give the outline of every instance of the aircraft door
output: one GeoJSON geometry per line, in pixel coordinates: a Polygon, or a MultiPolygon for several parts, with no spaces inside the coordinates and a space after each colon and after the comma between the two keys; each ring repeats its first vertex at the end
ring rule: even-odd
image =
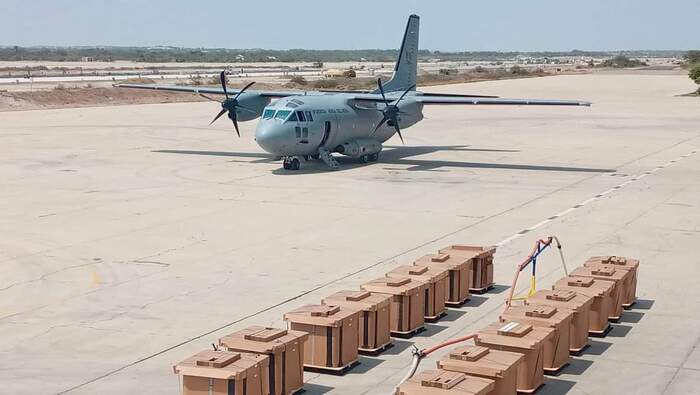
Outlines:
{"type": "Polygon", "coordinates": [[[333,138],[337,135],[338,123],[337,117],[330,117],[323,122],[323,137],[320,146],[325,147],[332,142],[333,138]]]}

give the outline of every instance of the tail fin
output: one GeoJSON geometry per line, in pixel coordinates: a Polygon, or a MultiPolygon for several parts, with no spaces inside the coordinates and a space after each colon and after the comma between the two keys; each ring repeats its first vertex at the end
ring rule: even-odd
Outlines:
{"type": "Polygon", "coordinates": [[[420,20],[419,16],[414,14],[409,17],[393,75],[391,80],[382,85],[386,91],[404,91],[410,87],[415,87],[411,90],[415,90],[417,74],[417,62],[419,39],[419,32],[420,20]]]}

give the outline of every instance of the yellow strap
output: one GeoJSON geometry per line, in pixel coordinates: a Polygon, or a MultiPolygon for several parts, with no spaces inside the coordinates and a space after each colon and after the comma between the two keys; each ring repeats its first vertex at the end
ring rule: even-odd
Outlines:
{"type": "Polygon", "coordinates": [[[530,287],[530,288],[525,296],[521,296],[513,297],[512,300],[525,300],[532,296],[536,293],[536,278],[533,274],[533,276],[531,276],[530,287]]]}

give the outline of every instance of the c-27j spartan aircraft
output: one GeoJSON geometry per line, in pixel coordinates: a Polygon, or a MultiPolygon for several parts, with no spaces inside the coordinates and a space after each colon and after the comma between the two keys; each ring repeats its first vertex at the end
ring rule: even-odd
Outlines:
{"type": "Polygon", "coordinates": [[[401,131],[423,120],[422,110],[425,105],[534,105],[557,106],[590,106],[590,103],[581,101],[509,99],[487,96],[427,93],[416,91],[417,61],[420,18],[416,15],[410,15],[408,21],[392,78],[384,84],[379,79],[377,89],[371,92],[341,91],[258,91],[249,89],[254,82],[250,83],[240,90],[227,90],[225,71],[220,72],[221,88],[128,84],[117,84],[116,87],[191,92],[212,99],[204,94],[217,94],[226,97],[221,103],[222,109],[212,122],[227,113],[240,137],[238,121],[247,121],[262,117],[257,126],[254,139],[262,149],[282,159],[284,169],[299,170],[302,159],[320,159],[333,169],[339,166],[331,153],[338,153],[366,162],[377,161],[382,148],[382,144],[397,133],[403,143],[401,131]]]}

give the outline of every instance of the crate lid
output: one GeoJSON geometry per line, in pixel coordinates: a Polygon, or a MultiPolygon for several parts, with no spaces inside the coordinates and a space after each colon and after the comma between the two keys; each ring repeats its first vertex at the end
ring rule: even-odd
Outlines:
{"type": "Polygon", "coordinates": [[[337,305],[313,304],[309,304],[301,307],[285,314],[284,319],[291,322],[303,323],[322,326],[341,326],[343,319],[356,317],[358,313],[356,310],[342,307],[337,305]]]}
{"type": "Polygon", "coordinates": [[[591,268],[591,273],[595,275],[602,276],[610,277],[614,275],[616,271],[614,267],[605,265],[603,266],[596,266],[591,268]]]}
{"type": "Polygon", "coordinates": [[[323,304],[336,305],[362,311],[375,311],[388,306],[391,299],[390,295],[363,290],[357,291],[347,290],[343,290],[326,297],[322,301],[323,304]]]}
{"type": "Polygon", "coordinates": [[[525,307],[525,314],[527,317],[544,318],[550,318],[557,313],[557,308],[552,306],[536,305],[529,305],[525,307]]]}
{"type": "Polygon", "coordinates": [[[175,373],[187,376],[203,377],[221,379],[241,379],[246,377],[250,374],[258,374],[260,371],[261,364],[267,366],[269,360],[266,355],[224,351],[207,350],[198,353],[177,364],[173,368],[175,373]]]}
{"type": "Polygon", "coordinates": [[[457,372],[439,371],[434,371],[426,372],[421,378],[421,385],[425,387],[431,387],[445,389],[451,389],[467,378],[466,374],[457,372]]]}
{"type": "Polygon", "coordinates": [[[571,290],[555,290],[547,293],[545,297],[549,300],[557,301],[562,302],[569,302],[577,296],[576,292],[571,290]]]}
{"type": "Polygon", "coordinates": [[[509,336],[516,337],[522,337],[526,335],[531,332],[533,328],[532,325],[521,323],[514,321],[510,321],[505,323],[497,331],[499,335],[509,336]]]}
{"type": "Polygon", "coordinates": [[[489,349],[485,347],[477,346],[465,346],[454,349],[450,352],[449,356],[451,359],[455,359],[465,361],[475,361],[480,359],[489,353],[489,349]]]}
{"type": "Polygon", "coordinates": [[[408,385],[414,385],[418,388],[413,388],[414,391],[429,394],[444,393],[448,394],[452,393],[466,395],[486,395],[494,389],[495,385],[493,380],[467,375],[463,373],[440,370],[427,370],[417,374],[408,381],[408,385]]]}
{"type": "Polygon", "coordinates": [[[432,254],[423,256],[414,261],[413,265],[419,265],[434,266],[438,265],[447,267],[450,270],[467,270],[472,267],[472,262],[470,258],[458,255],[440,252],[442,253],[432,254]]]}
{"type": "Polygon", "coordinates": [[[525,301],[525,305],[548,305],[557,307],[561,309],[565,309],[573,311],[580,311],[580,310],[588,307],[593,301],[593,296],[578,292],[577,292],[575,287],[568,287],[566,288],[556,288],[552,290],[547,290],[545,289],[539,290],[525,301]]]}
{"type": "Polygon", "coordinates": [[[555,329],[544,327],[536,327],[516,321],[511,321],[504,323],[494,323],[483,329],[478,332],[476,342],[477,345],[486,345],[491,344],[515,348],[516,349],[525,349],[530,350],[534,349],[542,342],[554,335],[555,329]]]}
{"type": "Polygon", "coordinates": [[[495,254],[496,248],[495,246],[481,246],[459,245],[451,245],[451,246],[443,248],[438,251],[441,253],[445,253],[463,256],[471,259],[476,258],[480,258],[495,254]]]}
{"type": "Polygon", "coordinates": [[[396,295],[411,295],[424,290],[427,286],[424,282],[417,280],[419,279],[403,276],[399,276],[395,277],[384,277],[369,282],[362,285],[361,289],[368,291],[396,295]]]}
{"type": "Polygon", "coordinates": [[[449,274],[449,269],[444,265],[433,265],[416,264],[412,265],[403,265],[395,268],[386,274],[387,277],[407,277],[414,278],[427,283],[433,283],[446,278],[449,274]]]}
{"type": "Polygon", "coordinates": [[[576,277],[592,277],[598,280],[603,280],[617,282],[623,280],[627,275],[632,275],[632,272],[628,270],[617,270],[615,266],[609,265],[598,264],[585,267],[580,267],[571,272],[570,275],[576,277]]]}
{"type": "Polygon", "coordinates": [[[269,328],[262,328],[254,332],[243,335],[245,339],[248,340],[263,342],[269,342],[284,336],[289,332],[285,329],[269,328]]]}
{"type": "Polygon", "coordinates": [[[592,278],[578,277],[569,277],[567,280],[567,284],[570,286],[575,287],[588,288],[592,286],[595,282],[596,281],[592,278]]]}
{"type": "Polygon", "coordinates": [[[585,296],[593,297],[600,296],[612,290],[615,286],[615,281],[605,281],[596,279],[595,276],[577,276],[572,274],[572,275],[559,280],[553,285],[552,289],[556,290],[563,289],[568,290],[566,289],[574,290],[577,294],[581,294],[585,296]]]}
{"type": "Polygon", "coordinates": [[[487,347],[472,345],[455,348],[449,354],[438,361],[438,367],[445,370],[454,371],[491,378],[502,378],[509,369],[516,369],[520,362],[523,358],[523,354],[513,352],[489,349],[487,347]]]}
{"type": "Polygon", "coordinates": [[[636,269],[639,264],[639,260],[634,258],[625,257],[621,256],[610,255],[608,256],[598,256],[590,257],[584,264],[584,266],[588,266],[594,264],[598,264],[613,265],[621,268],[630,269],[636,269]]]}
{"type": "Polygon", "coordinates": [[[241,330],[219,338],[219,344],[224,347],[234,350],[268,354],[283,350],[288,346],[303,341],[308,337],[308,333],[299,331],[258,326],[251,326],[241,330]]]}

